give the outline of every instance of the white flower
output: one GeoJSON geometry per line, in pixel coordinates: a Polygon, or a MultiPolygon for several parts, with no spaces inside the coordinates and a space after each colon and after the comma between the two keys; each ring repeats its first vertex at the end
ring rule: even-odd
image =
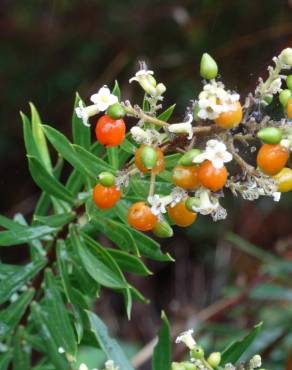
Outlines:
{"type": "Polygon", "coordinates": [[[284,64],[291,67],[292,65],[292,48],[287,48],[283,50],[279,56],[280,61],[284,64]]]}
{"type": "Polygon", "coordinates": [[[78,369],[79,370],[88,370],[88,368],[86,364],[82,363],[81,363],[78,369]]]}
{"type": "Polygon", "coordinates": [[[179,187],[175,187],[172,191],[170,195],[172,199],[170,203],[170,206],[173,207],[184,199],[187,195],[186,191],[183,189],[179,187]]]}
{"type": "Polygon", "coordinates": [[[280,145],[291,151],[292,151],[292,139],[291,141],[288,137],[287,139],[283,139],[280,141],[280,145]]]}
{"type": "Polygon", "coordinates": [[[130,83],[134,81],[138,82],[145,92],[152,96],[156,96],[157,93],[156,88],[156,82],[153,76],[154,72],[147,69],[146,65],[142,62],[142,67],[135,75],[135,77],[132,77],[129,81],[130,83]]]}
{"type": "Polygon", "coordinates": [[[175,342],[178,343],[184,343],[189,349],[193,349],[196,345],[196,341],[194,339],[192,335],[193,334],[193,330],[191,329],[182,333],[177,337],[175,342]]]}
{"type": "Polygon", "coordinates": [[[279,202],[281,197],[281,192],[275,192],[271,195],[273,196],[273,200],[276,202],[279,202]]]}
{"type": "Polygon", "coordinates": [[[129,81],[130,83],[134,81],[140,82],[141,79],[148,78],[149,75],[153,75],[154,73],[153,71],[146,69],[143,68],[141,69],[137,72],[136,72],[135,76],[130,79],[129,81]]]}
{"type": "Polygon", "coordinates": [[[78,105],[75,109],[76,114],[78,118],[82,119],[84,125],[88,127],[90,127],[89,123],[88,125],[88,120],[90,117],[95,115],[99,113],[99,111],[100,111],[96,105],[84,106],[84,103],[80,100],[78,105]]]}
{"type": "Polygon", "coordinates": [[[113,360],[109,360],[107,361],[106,361],[105,365],[105,369],[110,370],[118,370],[119,368],[117,365],[116,367],[113,360]]]}
{"type": "Polygon", "coordinates": [[[202,188],[196,192],[196,197],[198,197],[198,205],[196,205],[192,206],[193,211],[199,213],[203,215],[208,215],[213,213],[217,211],[220,206],[218,199],[214,197],[211,197],[211,194],[209,190],[202,188]]]}
{"type": "Polygon", "coordinates": [[[161,197],[157,194],[152,195],[154,196],[148,196],[147,200],[148,202],[151,206],[151,212],[155,215],[157,216],[161,214],[162,213],[166,213],[166,208],[165,208],[168,203],[166,198],[169,198],[167,197],[161,197]]]}
{"type": "Polygon", "coordinates": [[[140,144],[140,143],[149,144],[151,143],[151,137],[150,133],[137,126],[133,126],[130,131],[134,141],[140,144]]]}
{"type": "Polygon", "coordinates": [[[201,163],[205,160],[207,160],[211,161],[213,166],[218,169],[223,167],[225,162],[230,162],[233,158],[231,153],[230,153],[226,150],[226,146],[224,143],[217,140],[211,139],[212,140],[208,140],[206,144],[206,148],[204,152],[196,156],[193,161],[195,163],[201,163]]]}
{"type": "Polygon", "coordinates": [[[58,350],[59,353],[61,354],[65,353],[65,349],[63,347],[59,347],[58,350]]]}
{"type": "Polygon", "coordinates": [[[188,114],[187,119],[187,121],[182,123],[172,124],[168,126],[168,131],[172,133],[187,133],[188,135],[188,139],[192,139],[193,135],[193,128],[191,124],[193,120],[193,118],[192,114],[188,114]]]}
{"type": "Polygon", "coordinates": [[[104,111],[110,106],[118,102],[118,98],[110,92],[109,88],[105,86],[103,86],[103,87],[99,89],[98,93],[92,95],[90,99],[97,107],[99,110],[100,111],[104,111]]]}
{"type": "Polygon", "coordinates": [[[251,369],[255,369],[261,367],[262,363],[261,356],[259,355],[254,355],[252,359],[250,360],[249,364],[251,368],[251,369]]]}
{"type": "Polygon", "coordinates": [[[273,94],[277,94],[281,89],[282,81],[280,77],[279,77],[272,81],[272,84],[271,82],[270,86],[267,92],[273,95],[273,94]]]}

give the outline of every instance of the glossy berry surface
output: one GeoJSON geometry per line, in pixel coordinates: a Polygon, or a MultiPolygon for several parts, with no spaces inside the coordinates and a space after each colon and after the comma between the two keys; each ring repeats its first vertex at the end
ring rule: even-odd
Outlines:
{"type": "Polygon", "coordinates": [[[292,99],[291,97],[288,101],[287,106],[287,115],[289,119],[292,119],[292,99]]]}
{"type": "Polygon", "coordinates": [[[229,129],[235,127],[241,122],[242,118],[242,107],[239,101],[233,104],[232,109],[226,112],[221,113],[217,119],[215,119],[215,123],[219,126],[225,129],[229,129]]]}
{"type": "Polygon", "coordinates": [[[180,165],[175,167],[174,168],[172,174],[172,179],[174,184],[185,189],[192,189],[198,186],[199,182],[198,177],[198,167],[194,166],[184,166],[180,165]]]}
{"type": "Polygon", "coordinates": [[[292,169],[285,167],[276,175],[275,174],[274,178],[277,184],[278,190],[278,191],[283,192],[287,192],[292,191],[292,169]]]}
{"type": "Polygon", "coordinates": [[[213,166],[211,161],[204,161],[199,167],[198,174],[198,178],[201,184],[205,187],[213,191],[217,191],[223,188],[226,182],[228,175],[228,173],[226,167],[224,166],[218,169],[213,166]]]}
{"type": "Polygon", "coordinates": [[[152,212],[150,208],[143,202],[138,202],[136,203],[135,203],[129,208],[128,213],[128,221],[129,225],[138,230],[143,231],[149,231],[153,229],[157,222],[157,218],[152,212]]]}
{"type": "Polygon", "coordinates": [[[94,187],[93,192],[93,199],[97,207],[101,208],[102,209],[109,209],[111,208],[117,203],[121,196],[121,191],[114,185],[110,187],[106,187],[100,184],[98,184],[94,187]]]}
{"type": "Polygon", "coordinates": [[[289,153],[287,149],[279,144],[263,144],[259,150],[257,156],[257,164],[264,173],[271,176],[275,175],[282,170],[285,166],[287,162],[289,157],[289,153]]]}
{"type": "MultiPolygon", "coordinates": [[[[144,164],[143,163],[141,155],[142,155],[143,150],[144,146],[142,145],[136,150],[135,155],[135,164],[138,169],[143,173],[147,173],[151,172],[151,170],[146,168],[144,164]]],[[[156,148],[157,158],[156,164],[153,168],[152,170],[154,174],[156,174],[164,170],[165,166],[164,155],[161,149],[160,148],[156,148]]]]}
{"type": "Polygon", "coordinates": [[[169,206],[167,209],[169,215],[172,221],[177,225],[182,227],[186,227],[194,223],[198,215],[194,212],[189,211],[186,207],[184,201],[178,203],[174,206],[173,207],[169,206]]]}
{"type": "Polygon", "coordinates": [[[103,115],[97,122],[95,130],[97,140],[102,144],[108,147],[112,147],[121,144],[125,136],[126,128],[125,123],[123,119],[113,119],[107,115],[103,115]]]}

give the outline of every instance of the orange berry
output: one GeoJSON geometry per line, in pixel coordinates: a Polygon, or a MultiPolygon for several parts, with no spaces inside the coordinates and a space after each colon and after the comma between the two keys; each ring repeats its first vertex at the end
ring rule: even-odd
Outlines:
{"type": "Polygon", "coordinates": [[[287,162],[289,157],[289,153],[287,149],[279,144],[263,144],[259,150],[257,156],[257,164],[264,173],[271,176],[275,175],[282,170],[285,166],[287,162]]]}
{"type": "Polygon", "coordinates": [[[226,167],[224,166],[218,169],[214,167],[211,161],[204,161],[199,167],[198,174],[198,178],[201,184],[207,188],[213,191],[217,191],[223,188],[226,182],[228,175],[228,173],[226,167]]]}
{"type": "Polygon", "coordinates": [[[287,109],[287,115],[289,119],[292,119],[292,99],[291,97],[288,101],[286,109],[287,109]]]}
{"type": "Polygon", "coordinates": [[[172,207],[170,205],[167,209],[169,215],[172,221],[177,225],[182,227],[186,227],[192,224],[196,220],[197,216],[198,215],[194,212],[189,211],[186,207],[184,201],[183,201],[179,203],[172,207]]]}
{"type": "Polygon", "coordinates": [[[175,167],[174,168],[172,174],[172,179],[175,185],[176,185],[185,189],[192,189],[199,185],[198,176],[198,167],[194,166],[185,166],[179,165],[175,167]]]}
{"type": "Polygon", "coordinates": [[[100,184],[98,184],[94,187],[93,192],[93,199],[97,207],[101,208],[102,209],[107,209],[111,208],[117,203],[121,196],[121,192],[114,184],[110,187],[106,187],[100,184]]]}
{"type": "Polygon", "coordinates": [[[134,203],[129,209],[128,212],[128,223],[134,228],[141,231],[148,231],[153,229],[157,222],[157,218],[152,212],[150,208],[145,203],[141,201],[141,202],[134,203]]]}
{"type": "Polygon", "coordinates": [[[113,119],[107,115],[102,115],[97,122],[95,130],[97,140],[102,144],[108,147],[112,147],[121,144],[125,136],[126,127],[123,119],[113,119]]]}
{"type": "Polygon", "coordinates": [[[221,113],[217,119],[215,119],[215,123],[221,127],[225,129],[229,129],[235,127],[241,122],[242,118],[242,107],[239,101],[232,103],[232,109],[226,112],[221,113]]]}
{"type": "MultiPolygon", "coordinates": [[[[157,157],[157,161],[155,166],[152,170],[154,174],[156,174],[164,170],[165,165],[164,156],[164,155],[161,149],[160,148],[156,148],[157,157]]],[[[141,154],[144,146],[142,145],[136,150],[135,155],[135,164],[138,169],[143,173],[150,173],[151,171],[151,169],[147,169],[144,165],[142,161],[141,154]]]]}

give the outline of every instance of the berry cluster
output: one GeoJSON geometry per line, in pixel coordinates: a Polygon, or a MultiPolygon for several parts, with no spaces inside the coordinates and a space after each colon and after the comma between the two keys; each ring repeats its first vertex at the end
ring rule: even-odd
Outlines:
{"type": "Polygon", "coordinates": [[[131,187],[132,180],[141,177],[148,183],[149,189],[147,199],[139,199],[128,208],[128,222],[132,227],[141,231],[153,231],[158,237],[170,237],[173,233],[170,224],[186,227],[195,222],[198,213],[204,215],[211,215],[214,220],[225,219],[227,212],[218,201],[223,195],[224,187],[229,188],[234,195],[240,194],[244,199],[253,200],[261,196],[270,196],[276,201],[280,199],[281,192],[292,191],[292,170],[289,166],[289,154],[292,149],[292,76],[288,73],[292,67],[292,48],[286,48],[273,60],[276,65],[268,67],[268,79],[260,79],[254,93],[250,93],[242,104],[238,93],[226,89],[218,77],[218,67],[216,62],[208,53],[201,56],[200,73],[203,80],[203,88],[196,99],[192,101],[186,110],[185,119],[178,123],[168,123],[174,106],[159,114],[166,89],[164,83],[158,83],[146,65],[142,62],[140,69],[129,82],[137,81],[145,94],[142,107],[121,100],[116,91],[118,87],[112,92],[105,86],[91,97],[92,105],[86,106],[81,102],[75,112],[87,126],[89,118],[101,112],[106,112],[97,121],[95,130],[97,140],[108,148],[120,146],[133,154],[122,168],[114,173],[104,172],[99,174],[97,184],[93,190],[93,198],[96,206],[102,209],[111,209],[131,187]],[[138,122],[126,133],[125,117],[134,117],[138,122]],[[169,194],[160,193],[157,179],[169,188],[169,194]],[[267,112],[277,111],[280,105],[281,111],[280,118],[271,118],[267,112]],[[246,161],[257,152],[252,165],[246,161]]]}

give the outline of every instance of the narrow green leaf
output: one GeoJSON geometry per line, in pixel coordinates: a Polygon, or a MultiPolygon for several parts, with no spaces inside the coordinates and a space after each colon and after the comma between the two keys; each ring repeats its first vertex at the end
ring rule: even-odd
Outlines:
{"type": "Polygon", "coordinates": [[[262,329],[262,323],[258,323],[260,324],[255,325],[252,331],[242,339],[234,342],[223,351],[222,354],[221,364],[224,365],[227,363],[231,363],[235,364],[241,357],[243,354],[248,348],[262,329]]]}
{"type": "Polygon", "coordinates": [[[27,307],[31,301],[34,295],[34,289],[29,289],[22,294],[16,301],[12,303],[5,309],[0,312],[0,339],[8,335],[11,335],[12,331],[14,330],[18,323],[21,319],[27,307]]]}
{"type": "Polygon", "coordinates": [[[166,168],[173,168],[175,166],[182,155],[178,153],[174,154],[173,154],[165,156],[165,164],[166,168]]]}
{"type": "Polygon", "coordinates": [[[74,106],[72,117],[72,129],[73,139],[74,143],[79,145],[85,148],[85,149],[89,149],[90,148],[91,138],[91,132],[90,127],[85,126],[83,123],[82,119],[81,119],[76,115],[75,108],[79,106],[79,102],[83,102],[82,101],[78,93],[76,93],[75,101],[74,106]]]}
{"type": "Polygon", "coordinates": [[[30,104],[31,112],[32,134],[38,151],[40,156],[41,161],[46,169],[49,173],[52,171],[52,166],[50,157],[47,144],[46,138],[44,134],[41,120],[39,115],[35,107],[31,102],[30,104]]]}
{"type": "Polygon", "coordinates": [[[73,328],[67,311],[64,304],[62,297],[58,288],[56,284],[55,279],[51,271],[47,270],[45,274],[45,296],[46,306],[45,310],[48,316],[48,325],[51,332],[55,339],[55,341],[58,345],[58,347],[64,348],[65,352],[75,358],[77,350],[77,345],[75,337],[73,328]]]}
{"type": "Polygon", "coordinates": [[[45,215],[48,213],[51,203],[51,197],[46,192],[42,192],[39,198],[35,208],[34,215],[44,216],[45,215]]]}
{"type": "Polygon", "coordinates": [[[171,340],[169,323],[167,317],[163,311],[161,317],[163,322],[158,337],[158,342],[154,349],[152,360],[152,370],[169,370],[171,367],[171,340]]]}
{"type": "Polygon", "coordinates": [[[260,300],[277,301],[277,300],[282,301],[292,301],[292,289],[285,286],[281,286],[277,284],[273,283],[263,283],[253,288],[249,294],[250,299],[260,300]]]}
{"type": "Polygon", "coordinates": [[[12,353],[9,349],[9,351],[5,352],[0,355],[0,369],[3,370],[7,370],[9,365],[12,358],[12,353]]]}
{"type": "Polygon", "coordinates": [[[16,228],[6,231],[0,232],[0,246],[6,247],[15,245],[24,244],[35,239],[41,239],[49,235],[54,234],[57,230],[56,228],[48,226],[38,226],[26,227],[19,225],[20,229],[16,228]]]}
{"type": "Polygon", "coordinates": [[[76,197],[77,195],[81,190],[84,184],[84,177],[80,172],[75,169],[71,172],[71,173],[66,183],[66,188],[76,197]]]}
{"type": "Polygon", "coordinates": [[[144,276],[151,275],[152,273],[142,261],[138,258],[125,252],[116,249],[108,248],[106,249],[115,260],[121,269],[123,271],[124,271],[138,275],[144,276]]]}
{"type": "Polygon", "coordinates": [[[31,370],[30,362],[31,350],[31,349],[27,342],[23,340],[23,333],[24,329],[20,328],[17,332],[14,339],[13,364],[13,370],[31,370]]]}
{"type": "Polygon", "coordinates": [[[115,365],[119,366],[120,369],[127,370],[134,370],[131,364],[125,355],[121,348],[116,341],[109,336],[108,331],[106,326],[103,322],[98,316],[91,312],[87,312],[88,317],[90,321],[91,330],[95,336],[100,346],[106,355],[108,359],[114,360],[115,365]]]}
{"type": "Polygon", "coordinates": [[[30,172],[34,180],[39,187],[44,191],[49,194],[54,196],[59,199],[63,200],[71,204],[74,204],[74,199],[71,193],[57,180],[51,175],[47,171],[35,157],[28,156],[30,172]]]}
{"type": "Polygon", "coordinates": [[[21,230],[25,228],[25,227],[21,225],[17,222],[2,215],[0,215],[0,226],[2,226],[4,228],[11,230],[21,230]]]}
{"type": "Polygon", "coordinates": [[[50,331],[47,318],[42,307],[38,303],[34,302],[31,305],[32,315],[37,326],[41,338],[44,344],[46,350],[46,354],[54,366],[59,370],[69,370],[70,368],[68,363],[64,354],[60,354],[58,350],[58,346],[54,338],[53,333],[50,331]]]}
{"type": "Polygon", "coordinates": [[[30,121],[29,119],[24,113],[20,112],[23,124],[23,130],[24,142],[27,154],[30,155],[35,156],[35,157],[40,159],[40,155],[36,144],[33,135],[30,121]]]}
{"type": "Polygon", "coordinates": [[[71,222],[76,217],[76,213],[74,212],[67,212],[65,213],[48,216],[41,216],[35,215],[34,217],[34,221],[36,221],[42,224],[47,225],[50,227],[55,228],[59,228],[71,222]]]}
{"type": "Polygon", "coordinates": [[[169,107],[157,117],[159,119],[163,121],[167,122],[172,115],[175,108],[176,104],[174,104],[169,107]]]}
{"type": "Polygon", "coordinates": [[[114,172],[114,168],[111,166],[106,162],[100,158],[89,152],[83,148],[79,146],[74,144],[73,147],[76,152],[78,156],[78,157],[82,163],[82,165],[90,169],[91,173],[95,175],[94,179],[100,172],[105,171],[114,172]]]}
{"type": "Polygon", "coordinates": [[[120,102],[121,98],[121,92],[118,81],[116,80],[115,79],[114,89],[113,87],[112,94],[116,96],[117,96],[117,97],[120,102]]]}
{"type": "Polygon", "coordinates": [[[8,264],[0,263],[0,283],[2,280],[6,280],[8,277],[9,276],[18,272],[22,269],[22,267],[18,265],[14,265],[8,264]]]}
{"type": "MultiPolygon", "coordinates": [[[[141,199],[146,199],[149,193],[149,189],[150,183],[146,180],[142,180],[138,177],[134,175],[131,179],[130,184],[131,188],[136,195],[141,197],[141,199]]],[[[168,183],[156,181],[155,184],[155,193],[163,195],[169,195],[171,191],[173,186],[172,183],[168,183]]]]}
{"type": "Polygon", "coordinates": [[[132,155],[135,154],[136,149],[137,149],[136,145],[135,145],[127,138],[130,136],[126,135],[126,137],[122,142],[120,145],[120,149],[132,155]]]}

